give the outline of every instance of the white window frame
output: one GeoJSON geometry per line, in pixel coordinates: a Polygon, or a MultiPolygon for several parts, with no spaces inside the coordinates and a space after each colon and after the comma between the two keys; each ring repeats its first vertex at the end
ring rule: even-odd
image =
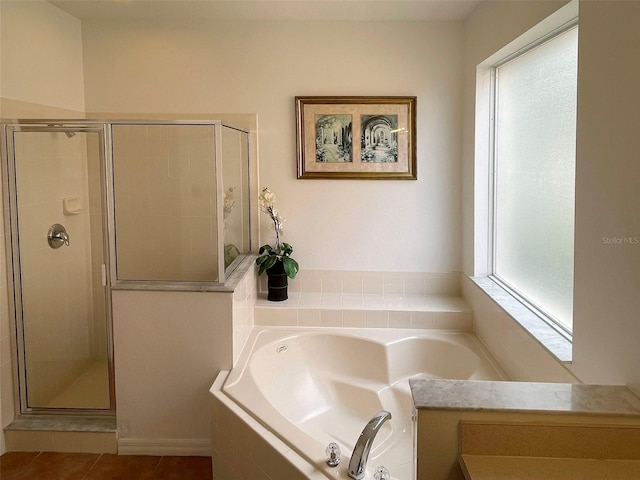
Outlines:
{"type": "Polygon", "coordinates": [[[474,272],[473,281],[558,359],[564,362],[570,362],[572,358],[572,332],[534,305],[499,278],[494,275],[494,248],[493,241],[495,230],[494,218],[495,194],[494,172],[495,102],[496,68],[542,44],[574,27],[578,24],[578,2],[572,1],[543,21],[478,65],[476,80],[476,117],[475,140],[474,197],[474,272]]]}

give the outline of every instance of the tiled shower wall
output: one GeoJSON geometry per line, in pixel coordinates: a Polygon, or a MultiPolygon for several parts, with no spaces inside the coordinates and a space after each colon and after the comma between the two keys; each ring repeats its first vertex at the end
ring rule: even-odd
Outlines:
{"type": "Polygon", "coordinates": [[[92,286],[91,273],[90,213],[86,154],[87,144],[83,134],[68,138],[62,133],[25,133],[18,134],[16,142],[18,205],[20,219],[20,245],[25,337],[28,344],[27,365],[29,373],[30,399],[37,405],[46,404],[55,393],[83,370],[92,354],[91,339],[93,321],[92,286]],[[70,237],[70,245],[53,250],[47,243],[47,232],[54,222],[64,225],[70,237]],[[77,198],[78,214],[64,214],[63,209],[63,198],[77,198]]]}
{"type": "Polygon", "coordinates": [[[217,249],[215,146],[212,127],[191,125],[118,125],[113,127],[115,196],[118,274],[120,279],[135,280],[217,281],[217,249]]]}

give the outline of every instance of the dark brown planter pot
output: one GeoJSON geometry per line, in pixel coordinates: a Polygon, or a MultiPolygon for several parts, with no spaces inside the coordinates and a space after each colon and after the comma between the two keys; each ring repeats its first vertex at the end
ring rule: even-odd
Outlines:
{"type": "Polygon", "coordinates": [[[283,262],[278,260],[274,266],[266,270],[268,282],[267,284],[268,288],[268,295],[267,299],[270,301],[283,301],[288,299],[288,278],[285,272],[283,262]]]}

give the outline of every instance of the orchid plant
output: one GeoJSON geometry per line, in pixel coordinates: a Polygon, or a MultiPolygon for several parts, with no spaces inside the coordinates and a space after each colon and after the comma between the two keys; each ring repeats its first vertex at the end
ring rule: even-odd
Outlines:
{"type": "Polygon", "coordinates": [[[260,275],[275,265],[279,261],[281,261],[285,272],[288,277],[294,279],[299,269],[298,263],[290,256],[293,251],[293,247],[289,244],[281,241],[281,237],[283,234],[285,220],[278,212],[275,207],[276,195],[266,187],[262,191],[258,198],[260,210],[268,215],[273,223],[276,238],[275,247],[267,244],[260,247],[258,257],[255,262],[259,267],[258,275],[260,275]]]}

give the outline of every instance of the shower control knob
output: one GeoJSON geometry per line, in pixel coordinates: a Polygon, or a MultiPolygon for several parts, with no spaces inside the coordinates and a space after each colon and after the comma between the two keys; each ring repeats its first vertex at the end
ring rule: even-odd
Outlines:
{"type": "Polygon", "coordinates": [[[327,447],[325,452],[327,456],[327,461],[326,461],[329,466],[334,467],[338,466],[341,460],[340,455],[340,448],[335,442],[331,442],[327,447]]]}
{"type": "Polygon", "coordinates": [[[59,248],[64,245],[69,246],[69,236],[64,226],[57,224],[53,224],[50,228],[47,235],[47,240],[51,248],[55,249],[59,248]]]}

